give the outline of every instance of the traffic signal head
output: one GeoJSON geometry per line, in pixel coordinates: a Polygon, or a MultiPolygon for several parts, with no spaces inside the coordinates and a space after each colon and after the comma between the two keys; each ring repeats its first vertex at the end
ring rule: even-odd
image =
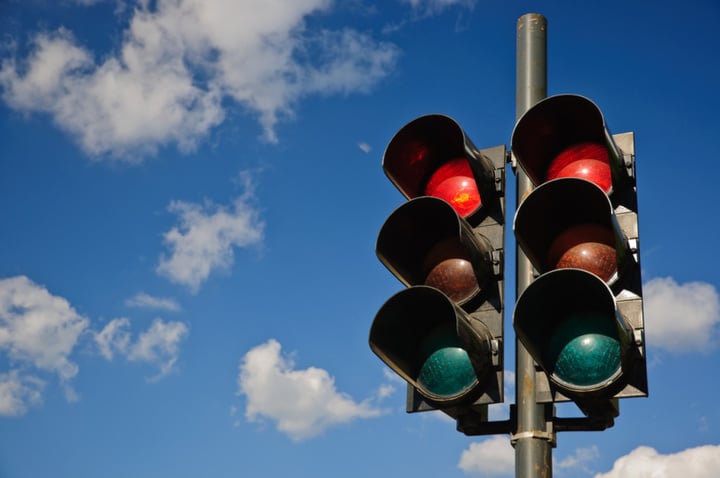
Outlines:
{"type": "Polygon", "coordinates": [[[612,195],[618,189],[623,189],[634,180],[633,161],[619,149],[607,129],[603,115],[599,108],[587,98],[576,95],[557,95],[539,102],[526,112],[518,121],[513,132],[511,148],[515,157],[532,182],[537,186],[551,180],[564,177],[574,177],[586,179],[596,184],[607,194],[612,195]]]}
{"type": "Polygon", "coordinates": [[[537,401],[542,402],[573,400],[588,415],[617,410],[611,403],[617,398],[647,396],[643,315],[633,134],[610,135],[598,106],[586,98],[574,95],[562,95],[544,99],[532,107],[517,122],[512,139],[512,152],[518,164],[537,187],[521,200],[514,219],[514,232],[518,244],[539,275],[519,296],[513,314],[513,322],[517,337],[541,369],[537,375],[537,401]]]}
{"type": "Polygon", "coordinates": [[[411,199],[422,196],[432,196],[440,198],[451,204],[459,216],[468,219],[488,209],[487,205],[496,201],[501,194],[502,168],[498,169],[490,160],[477,150],[460,126],[451,118],[441,115],[428,115],[417,118],[399,130],[387,146],[383,160],[383,169],[388,177],[406,198],[411,199]]]}
{"type": "Polygon", "coordinates": [[[455,418],[471,415],[486,420],[486,405],[503,401],[503,376],[502,351],[503,323],[502,284],[504,225],[503,183],[506,148],[502,146],[478,150],[455,121],[445,116],[431,115],[418,118],[405,126],[390,141],[383,158],[383,169],[393,183],[409,201],[397,208],[383,224],[377,240],[376,253],[381,262],[408,288],[391,297],[378,312],[371,327],[369,342],[374,353],[393,370],[408,382],[408,412],[438,409],[455,418]]]}

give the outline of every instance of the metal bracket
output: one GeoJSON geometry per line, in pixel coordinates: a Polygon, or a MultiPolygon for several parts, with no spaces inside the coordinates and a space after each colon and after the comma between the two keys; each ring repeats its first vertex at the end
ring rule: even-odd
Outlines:
{"type": "Polygon", "coordinates": [[[502,357],[500,355],[502,348],[501,343],[502,339],[492,339],[491,342],[492,364],[496,367],[500,366],[502,357]]]}
{"type": "Polygon", "coordinates": [[[636,263],[639,263],[639,248],[638,239],[636,238],[632,238],[627,240],[629,250],[631,253],[636,263]]]}
{"type": "Polygon", "coordinates": [[[504,168],[496,168],[493,173],[494,179],[494,187],[496,192],[502,195],[504,194],[504,168]]]}
{"type": "Polygon", "coordinates": [[[512,151],[507,151],[506,154],[506,163],[509,163],[514,173],[516,173],[517,169],[517,162],[515,157],[512,151]]]}
{"type": "Polygon", "coordinates": [[[633,154],[627,154],[623,153],[623,160],[628,176],[634,180],[636,180],[635,163],[635,159],[633,154]]]}
{"type": "Polygon", "coordinates": [[[491,339],[491,353],[494,355],[498,355],[500,350],[500,347],[499,342],[497,339],[493,339],[492,341],[491,339]]]}
{"type": "Polygon", "coordinates": [[[514,448],[518,440],[523,439],[539,439],[547,441],[554,447],[557,445],[557,434],[554,429],[553,421],[549,419],[546,423],[546,431],[535,430],[516,433],[510,433],[510,438],[511,444],[514,448]]]}
{"type": "Polygon", "coordinates": [[[599,417],[590,417],[566,418],[556,417],[554,420],[557,431],[573,432],[596,431],[602,431],[612,427],[614,424],[614,419],[610,416],[601,416],[599,417]]]}
{"type": "Polygon", "coordinates": [[[516,418],[513,413],[511,406],[511,416],[508,420],[494,421],[488,421],[487,410],[486,406],[479,413],[478,410],[470,410],[471,413],[466,413],[458,417],[456,427],[458,431],[468,436],[496,435],[499,434],[509,434],[515,426],[516,418]]]}
{"type": "Polygon", "coordinates": [[[502,249],[495,249],[490,252],[490,257],[492,264],[492,273],[495,278],[502,278],[503,274],[503,260],[504,254],[502,249]]]}
{"type": "Polygon", "coordinates": [[[633,329],[633,335],[634,343],[641,358],[645,358],[645,350],[643,346],[644,344],[644,331],[640,329],[633,329]]]}
{"type": "Polygon", "coordinates": [[[611,136],[611,140],[617,148],[615,152],[621,162],[627,176],[633,183],[636,181],[635,166],[635,158],[634,135],[633,131],[625,133],[615,134],[611,136]]]}

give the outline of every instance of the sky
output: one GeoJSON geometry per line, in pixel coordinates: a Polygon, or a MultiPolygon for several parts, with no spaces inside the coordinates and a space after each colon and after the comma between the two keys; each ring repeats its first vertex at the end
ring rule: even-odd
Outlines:
{"type": "MultiPolygon", "coordinates": [[[[720,310],[717,264],[711,254],[720,230],[712,210],[716,188],[720,65],[718,61],[720,5],[714,0],[676,2],[428,0],[2,0],[0,8],[0,477],[244,477],[315,476],[511,477],[514,473],[514,453],[507,435],[466,438],[443,413],[405,414],[405,385],[371,353],[367,341],[371,322],[385,300],[404,287],[375,258],[375,241],[383,221],[405,200],[381,171],[382,152],[396,131],[417,116],[438,112],[455,118],[479,148],[509,143],[515,120],[516,20],[525,13],[542,13],[548,20],[548,94],[573,93],[590,97],[602,110],[612,133],[635,131],[649,397],[623,400],[615,426],[603,432],[560,433],[553,453],[555,477],[715,477],[720,463],[720,411],[716,405],[720,310]]],[[[492,406],[492,417],[502,420],[514,398],[513,235],[506,227],[505,404],[492,406]]],[[[513,175],[508,171],[508,225],[515,206],[513,175]]],[[[568,403],[557,408],[561,417],[578,415],[568,403]]]]}

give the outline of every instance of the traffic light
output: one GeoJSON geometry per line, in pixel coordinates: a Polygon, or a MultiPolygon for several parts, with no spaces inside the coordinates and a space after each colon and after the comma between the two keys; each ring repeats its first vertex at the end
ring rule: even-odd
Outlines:
{"type": "Polygon", "coordinates": [[[647,396],[647,384],[638,237],[638,220],[633,133],[611,136],[599,108],[587,98],[574,95],[561,95],[545,99],[527,111],[517,122],[512,137],[512,152],[517,162],[537,187],[523,199],[516,212],[513,226],[517,242],[539,275],[518,298],[513,315],[513,324],[518,338],[539,366],[537,400],[541,402],[574,400],[585,414],[606,413],[617,406],[616,398],[647,396]]]}
{"type": "Polygon", "coordinates": [[[383,169],[388,177],[409,201],[397,208],[383,224],[377,240],[376,253],[380,261],[407,287],[390,298],[377,313],[370,330],[369,343],[373,352],[408,383],[407,412],[439,409],[457,419],[469,414],[486,415],[488,404],[503,401],[503,276],[504,209],[503,186],[506,146],[478,150],[455,121],[443,115],[429,115],[415,119],[400,130],[389,143],[383,158],[383,169]]]}

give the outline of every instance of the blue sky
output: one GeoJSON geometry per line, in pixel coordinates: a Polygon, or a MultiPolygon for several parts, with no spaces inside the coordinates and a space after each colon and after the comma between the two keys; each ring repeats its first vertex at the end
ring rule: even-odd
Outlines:
{"type": "MultiPolygon", "coordinates": [[[[403,286],[375,259],[374,243],[382,222],[404,200],[381,172],[383,147],[400,127],[420,114],[443,113],[456,118],[479,148],[509,143],[515,119],[515,26],[522,13],[537,12],[548,17],[549,94],[574,93],[589,97],[601,107],[612,132],[635,131],[650,398],[623,400],[615,427],[602,433],[562,433],[554,450],[555,476],[710,478],[720,465],[720,413],[716,405],[720,311],[717,266],[712,254],[719,229],[714,218],[720,74],[717,2],[512,2],[469,0],[271,0],[256,1],[207,0],[7,0],[0,5],[0,285],[0,476],[9,478],[60,477],[253,477],[513,476],[513,452],[507,436],[465,438],[442,413],[404,414],[404,387],[369,350],[367,338],[372,319],[383,302],[403,286]]],[[[513,345],[506,344],[506,404],[492,411],[502,418],[512,397],[513,345]]],[[[506,336],[512,338],[513,283],[507,281],[506,336]]],[[[515,208],[511,181],[507,209],[515,208]]]]}

